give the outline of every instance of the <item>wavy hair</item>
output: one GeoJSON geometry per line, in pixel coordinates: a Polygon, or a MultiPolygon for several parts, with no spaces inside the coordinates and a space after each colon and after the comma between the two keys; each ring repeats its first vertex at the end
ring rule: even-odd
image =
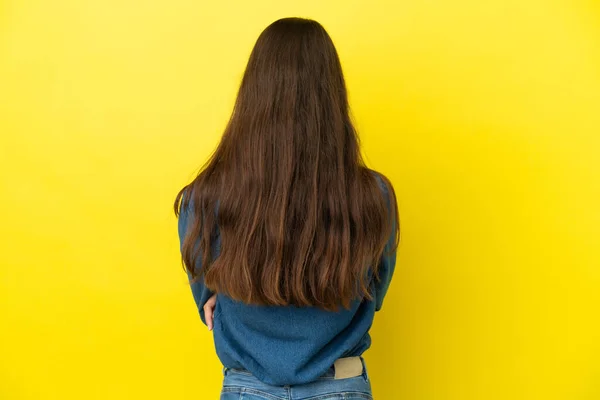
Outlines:
{"type": "Polygon", "coordinates": [[[372,271],[377,280],[378,262],[391,236],[394,252],[398,241],[398,219],[395,195],[389,180],[366,167],[360,153],[358,136],[350,118],[346,87],[340,62],[334,44],[325,29],[313,20],[286,18],[272,23],[260,35],[249,58],[230,120],[216,149],[197,177],[180,191],[174,205],[176,214],[190,209],[190,220],[182,248],[183,263],[193,279],[204,279],[207,288],[248,304],[311,306],[332,310],[348,306],[352,300],[362,297],[371,298],[369,288],[372,271]],[[219,255],[215,255],[215,240],[221,240],[219,255]]]}

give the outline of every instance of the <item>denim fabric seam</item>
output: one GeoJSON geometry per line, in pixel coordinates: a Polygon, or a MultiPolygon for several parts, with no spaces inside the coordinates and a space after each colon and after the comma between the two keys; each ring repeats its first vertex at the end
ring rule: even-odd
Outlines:
{"type": "Polygon", "coordinates": [[[277,396],[257,389],[249,388],[243,386],[229,385],[224,385],[220,393],[238,393],[242,394],[246,393],[255,395],[260,396],[266,399],[271,400],[287,400],[286,398],[277,396]]]}
{"type": "MultiPolygon", "coordinates": [[[[214,315],[213,313],[213,318],[215,319],[219,316],[220,316],[222,311],[220,305],[218,301],[217,302],[216,300],[214,315]]],[[[218,300],[218,298],[216,299],[218,300]]]]}
{"type": "Polygon", "coordinates": [[[338,396],[343,396],[344,399],[347,394],[353,397],[357,397],[368,400],[373,400],[372,396],[363,392],[346,391],[344,392],[334,392],[326,394],[322,394],[312,397],[305,398],[304,400],[320,400],[335,399],[340,397],[338,396]]]}
{"type": "Polygon", "coordinates": [[[322,376],[317,378],[317,381],[326,381],[335,380],[335,377],[333,376],[322,376]]]}
{"type": "Polygon", "coordinates": [[[254,377],[251,373],[245,370],[243,370],[232,368],[226,368],[227,372],[237,374],[254,377]]]}

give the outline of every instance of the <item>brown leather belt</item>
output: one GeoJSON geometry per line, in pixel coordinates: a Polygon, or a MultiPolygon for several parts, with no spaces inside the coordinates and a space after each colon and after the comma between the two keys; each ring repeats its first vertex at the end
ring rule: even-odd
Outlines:
{"type": "MultiPolygon", "coordinates": [[[[363,360],[359,357],[348,357],[346,358],[341,358],[335,361],[333,366],[334,370],[334,375],[333,379],[344,379],[357,377],[362,375],[364,370],[363,360]]],[[[229,369],[233,372],[241,373],[252,376],[249,371],[232,368],[228,368],[224,367],[223,370],[224,375],[229,369]]]]}
{"type": "Polygon", "coordinates": [[[349,357],[345,358],[341,358],[335,361],[334,365],[335,375],[334,379],[343,379],[355,377],[362,375],[363,371],[363,363],[360,357],[349,357]]]}

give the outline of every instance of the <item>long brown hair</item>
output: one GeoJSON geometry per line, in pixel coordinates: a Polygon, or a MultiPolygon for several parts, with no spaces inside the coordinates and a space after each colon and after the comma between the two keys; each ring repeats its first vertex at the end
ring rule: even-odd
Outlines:
{"type": "Polygon", "coordinates": [[[333,311],[359,297],[371,298],[369,291],[369,269],[377,275],[378,262],[391,236],[394,252],[398,239],[397,207],[393,188],[387,179],[366,167],[360,153],[358,137],[349,115],[347,92],[340,62],[333,42],[323,27],[315,21],[296,18],[286,18],[274,22],[262,32],[253,49],[239,89],[233,112],[218,147],[195,180],[180,191],[175,202],[175,213],[190,209],[189,227],[182,248],[184,266],[194,279],[204,279],[207,288],[248,304],[314,306],[333,311]],[[214,255],[214,246],[219,234],[221,243],[219,256],[214,255]]]}

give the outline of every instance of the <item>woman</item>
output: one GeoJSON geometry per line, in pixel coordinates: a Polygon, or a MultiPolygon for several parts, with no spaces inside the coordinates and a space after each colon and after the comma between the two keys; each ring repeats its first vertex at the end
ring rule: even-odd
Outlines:
{"type": "Polygon", "coordinates": [[[394,269],[398,232],[396,200],[392,186],[384,176],[366,168],[360,154],[358,138],[349,116],[347,93],[338,56],[330,37],[321,25],[311,20],[289,18],[274,22],[260,36],[249,59],[230,121],[216,150],[197,178],[181,190],[175,203],[183,259],[202,321],[214,332],[215,348],[224,368],[224,381],[221,399],[371,399],[371,387],[361,354],[370,346],[369,330],[376,310],[380,310],[394,269]]]}

